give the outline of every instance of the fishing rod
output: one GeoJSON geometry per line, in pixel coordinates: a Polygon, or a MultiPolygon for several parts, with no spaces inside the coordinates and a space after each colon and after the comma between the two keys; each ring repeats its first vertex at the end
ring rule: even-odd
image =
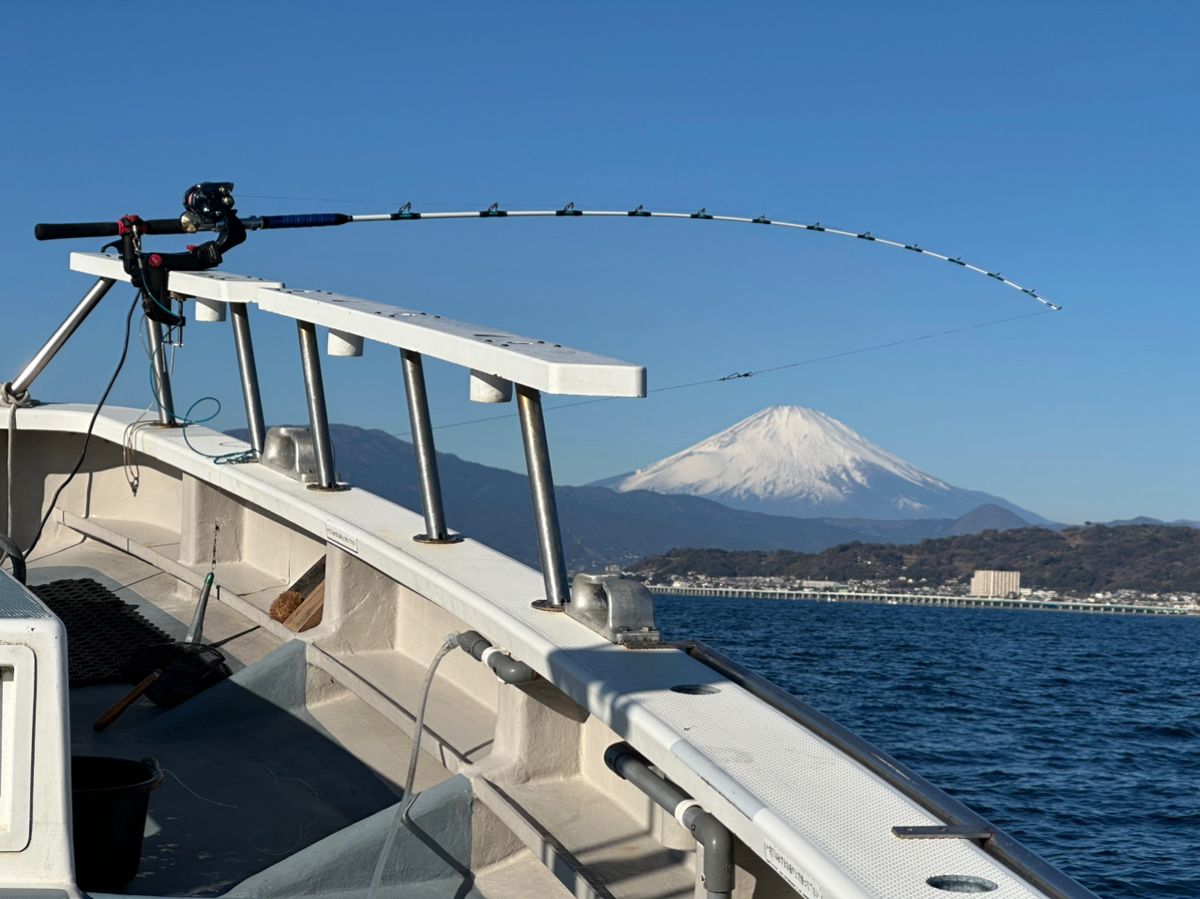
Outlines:
{"type": "Polygon", "coordinates": [[[119,246],[125,268],[135,286],[143,290],[146,313],[153,320],[177,327],[184,321],[168,307],[167,278],[171,270],[205,270],[219,265],[225,252],[244,241],[249,231],[342,226],[351,223],[475,219],[550,218],[652,218],[761,225],[846,237],[912,252],[988,277],[1039,302],[1053,312],[1063,308],[1037,292],[987,268],[910,243],[879,237],[869,231],[859,232],[829,227],[818,223],[802,223],[766,218],[713,214],[704,207],[693,213],[646,210],[642,204],[631,210],[584,210],[570,203],[556,210],[505,210],[495,203],[483,210],[418,212],[407,202],[395,212],[374,214],[316,213],[238,217],[231,182],[202,182],[188,189],[183,198],[184,212],[176,219],[144,219],[128,215],[115,222],[67,223],[38,223],[33,230],[36,240],[48,240],[118,236],[120,240],[107,246],[119,246]],[[177,254],[147,253],[141,250],[142,235],[190,234],[203,231],[218,231],[219,238],[177,254]]]}

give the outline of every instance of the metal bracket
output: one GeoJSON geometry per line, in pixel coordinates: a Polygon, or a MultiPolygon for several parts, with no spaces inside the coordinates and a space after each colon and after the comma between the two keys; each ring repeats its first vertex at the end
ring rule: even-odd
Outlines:
{"type": "Polygon", "coordinates": [[[995,830],[989,826],[971,825],[957,825],[899,826],[892,827],[893,834],[902,839],[949,839],[988,840],[995,836],[995,830]]]}
{"type": "Polygon", "coordinates": [[[661,635],[655,625],[652,595],[642,583],[616,574],[599,574],[579,573],[573,579],[570,600],[565,609],[568,615],[603,636],[611,642],[629,647],[657,646],[661,641],[661,635]]]}

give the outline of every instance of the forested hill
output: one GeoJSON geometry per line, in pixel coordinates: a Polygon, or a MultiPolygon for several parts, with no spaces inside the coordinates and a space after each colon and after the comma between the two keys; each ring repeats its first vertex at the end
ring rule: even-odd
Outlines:
{"type": "Polygon", "coordinates": [[[777,576],[835,581],[909,578],[937,585],[954,578],[968,578],[975,569],[1020,570],[1023,586],[1082,592],[1130,588],[1147,592],[1200,592],[1200,530],[1188,526],[1148,525],[1107,526],[1091,525],[1057,531],[1033,527],[927,540],[911,545],[848,543],[815,554],[786,551],[731,551],[700,549],[676,549],[662,555],[648,557],[635,564],[632,569],[659,581],[691,573],[712,576],[777,576]]]}

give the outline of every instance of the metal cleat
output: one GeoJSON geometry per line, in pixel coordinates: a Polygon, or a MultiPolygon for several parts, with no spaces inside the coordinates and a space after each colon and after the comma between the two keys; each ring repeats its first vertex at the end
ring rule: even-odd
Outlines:
{"type": "Polygon", "coordinates": [[[262,464],[306,485],[319,483],[319,475],[316,462],[316,456],[312,434],[308,428],[296,426],[277,426],[267,430],[265,447],[260,460],[262,464]]]}
{"type": "Polygon", "coordinates": [[[641,582],[614,574],[581,573],[576,575],[572,583],[570,600],[565,609],[568,615],[614,643],[632,648],[658,645],[662,638],[655,625],[653,599],[649,591],[641,582]]]}

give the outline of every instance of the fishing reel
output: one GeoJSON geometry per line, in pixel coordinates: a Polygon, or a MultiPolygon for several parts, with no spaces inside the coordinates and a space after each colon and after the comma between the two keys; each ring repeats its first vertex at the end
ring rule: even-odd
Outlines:
{"type": "Polygon", "coordinates": [[[169,274],[173,271],[204,271],[215,267],[223,261],[224,253],[246,240],[246,229],[237,215],[232,182],[201,182],[188,189],[183,196],[184,211],[179,220],[180,230],[186,233],[193,233],[201,230],[218,232],[218,237],[199,245],[189,245],[183,253],[158,253],[142,251],[142,235],[152,231],[141,218],[135,215],[124,216],[118,223],[119,248],[124,268],[134,286],[142,291],[143,307],[147,318],[170,327],[182,327],[186,320],[171,309],[168,287],[169,274]]]}
{"type": "Polygon", "coordinates": [[[223,223],[225,218],[235,212],[233,194],[234,184],[230,182],[202,182],[188,189],[183,196],[184,213],[180,219],[185,231],[192,232],[200,230],[215,230],[217,226],[223,223]]]}

